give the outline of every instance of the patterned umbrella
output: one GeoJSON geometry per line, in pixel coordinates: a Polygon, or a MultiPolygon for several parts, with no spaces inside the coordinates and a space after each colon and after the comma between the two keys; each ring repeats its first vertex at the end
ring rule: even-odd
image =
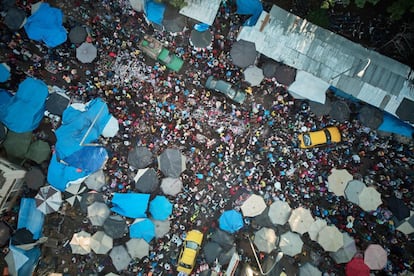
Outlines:
{"type": "Polygon", "coordinates": [[[80,206],[80,202],[82,198],[82,194],[87,193],[88,189],[85,184],[81,183],[71,183],[69,187],[68,186],[63,194],[65,199],[71,206],[75,206],[79,207],[80,206]]]}
{"type": "Polygon", "coordinates": [[[50,186],[47,186],[41,187],[38,193],[35,197],[36,203],[37,208],[42,212],[45,214],[48,214],[57,211],[60,207],[62,203],[62,199],[61,192],[52,186],[48,185],[50,186]]]}

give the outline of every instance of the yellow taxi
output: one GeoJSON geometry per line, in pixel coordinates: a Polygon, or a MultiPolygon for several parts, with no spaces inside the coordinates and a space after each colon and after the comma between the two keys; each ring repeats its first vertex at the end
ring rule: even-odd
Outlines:
{"type": "Polygon", "coordinates": [[[185,275],[190,275],[195,265],[197,255],[200,249],[203,239],[203,233],[198,230],[190,230],[187,234],[185,239],[183,243],[183,247],[179,255],[177,271],[182,273],[180,275],[184,274],[185,275]]]}
{"type": "Polygon", "coordinates": [[[341,142],[341,134],[338,128],[334,126],[330,126],[318,131],[308,132],[299,134],[298,138],[300,142],[300,148],[311,148],[316,146],[320,146],[325,144],[329,144],[341,142]]]}

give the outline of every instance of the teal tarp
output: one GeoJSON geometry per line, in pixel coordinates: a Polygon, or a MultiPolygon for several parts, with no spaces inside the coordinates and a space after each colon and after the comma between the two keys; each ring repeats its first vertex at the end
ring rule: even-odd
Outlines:
{"type": "Polygon", "coordinates": [[[111,210],[123,216],[131,218],[146,218],[147,216],[146,212],[147,212],[150,194],[135,193],[115,193],[112,199],[113,206],[111,210]]]}
{"type": "Polygon", "coordinates": [[[42,236],[42,232],[44,221],[44,215],[41,211],[37,209],[35,199],[31,198],[22,198],[21,200],[19,213],[18,218],[18,224],[17,229],[27,228],[29,230],[33,233],[33,237],[36,241],[38,239],[42,236]]]}

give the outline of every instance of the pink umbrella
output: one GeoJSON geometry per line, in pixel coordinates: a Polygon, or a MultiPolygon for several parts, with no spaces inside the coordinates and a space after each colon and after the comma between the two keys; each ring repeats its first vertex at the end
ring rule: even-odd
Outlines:
{"type": "Polygon", "coordinates": [[[367,247],[367,248],[364,253],[364,261],[371,270],[379,270],[383,269],[386,265],[387,261],[387,253],[384,249],[383,247],[378,244],[372,244],[367,247]]]}

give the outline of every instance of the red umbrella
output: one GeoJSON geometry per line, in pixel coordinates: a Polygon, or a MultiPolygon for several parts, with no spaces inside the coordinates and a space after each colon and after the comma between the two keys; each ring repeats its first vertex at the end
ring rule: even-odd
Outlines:
{"type": "Polygon", "coordinates": [[[370,268],[365,264],[363,259],[361,258],[354,258],[349,262],[348,262],[345,269],[346,275],[347,276],[369,276],[370,274],[370,268]]]}

